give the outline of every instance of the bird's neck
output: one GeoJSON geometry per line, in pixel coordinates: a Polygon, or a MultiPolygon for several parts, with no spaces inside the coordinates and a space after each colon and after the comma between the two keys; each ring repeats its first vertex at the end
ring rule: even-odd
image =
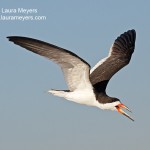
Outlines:
{"type": "Polygon", "coordinates": [[[117,98],[111,97],[106,94],[106,92],[98,92],[100,93],[96,93],[96,100],[100,103],[102,104],[111,103],[118,101],[119,101],[117,98]]]}

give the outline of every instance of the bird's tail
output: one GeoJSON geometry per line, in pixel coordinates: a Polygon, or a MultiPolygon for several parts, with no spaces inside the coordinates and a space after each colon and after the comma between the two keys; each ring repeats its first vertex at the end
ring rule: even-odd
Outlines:
{"type": "Polygon", "coordinates": [[[68,92],[71,92],[68,90],[56,90],[52,89],[48,91],[50,93],[56,96],[63,97],[65,98],[68,92]]]}

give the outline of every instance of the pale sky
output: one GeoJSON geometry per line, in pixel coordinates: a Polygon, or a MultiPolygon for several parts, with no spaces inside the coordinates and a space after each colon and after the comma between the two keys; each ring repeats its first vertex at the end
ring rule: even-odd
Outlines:
{"type": "Polygon", "coordinates": [[[149,35],[150,31],[150,1],[146,0],[141,1],[131,0],[122,1],[118,0],[78,0],[74,1],[68,0],[53,0],[45,1],[29,0],[23,1],[15,0],[11,1],[5,0],[1,0],[0,5],[0,12],[1,18],[4,16],[45,16],[46,20],[37,21],[35,20],[28,20],[20,21],[14,20],[8,21],[0,19],[0,47],[1,51],[0,60],[0,136],[0,150],[95,150],[99,149],[112,150],[139,150],[150,149],[150,104],[149,87],[150,83],[149,79],[150,73],[149,69],[150,61],[149,57],[150,55],[150,39],[149,35]],[[61,70],[57,65],[10,42],[5,38],[8,36],[25,36],[39,39],[69,50],[75,53],[87,61],[92,67],[101,59],[107,56],[110,47],[116,38],[124,32],[131,29],[135,29],[137,34],[135,50],[129,65],[121,70],[113,77],[109,83],[107,90],[108,95],[118,98],[134,112],[130,115],[136,120],[133,122],[116,112],[109,111],[77,104],[68,101],[62,98],[56,97],[46,92],[51,89],[67,89],[61,70]],[[7,9],[14,9],[18,10],[18,8],[29,9],[36,9],[37,12],[27,13],[8,13],[1,11],[7,9]]]}

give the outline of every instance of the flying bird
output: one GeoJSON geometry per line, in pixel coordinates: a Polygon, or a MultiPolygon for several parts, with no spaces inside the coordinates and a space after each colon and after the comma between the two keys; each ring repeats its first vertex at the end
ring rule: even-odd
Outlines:
{"type": "Polygon", "coordinates": [[[126,31],[122,34],[115,40],[110,49],[109,53],[107,57],[101,60],[91,69],[90,65],[84,60],[80,57],[74,53],[63,48],[35,39],[26,37],[16,36],[12,36],[6,37],[11,41],[20,46],[32,52],[43,56],[59,65],[62,70],[63,74],[68,86],[68,90],[56,90],[52,89],[47,92],[57,96],[62,97],[70,101],[91,106],[95,106],[102,109],[114,110],[124,115],[133,121],[135,121],[127,113],[122,110],[123,109],[130,111],[128,107],[123,104],[118,98],[111,97],[107,95],[106,90],[107,85],[112,76],[121,69],[129,63],[135,47],[136,33],[134,29],[126,31]]]}

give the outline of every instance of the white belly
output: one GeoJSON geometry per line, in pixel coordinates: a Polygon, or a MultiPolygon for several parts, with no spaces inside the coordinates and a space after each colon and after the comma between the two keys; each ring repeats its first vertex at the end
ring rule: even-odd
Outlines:
{"type": "Polygon", "coordinates": [[[94,95],[93,91],[85,90],[83,91],[78,91],[70,92],[64,97],[68,100],[73,101],[77,103],[88,105],[93,106],[95,99],[96,101],[95,94],[94,95]]]}
{"type": "Polygon", "coordinates": [[[93,91],[94,90],[85,89],[83,90],[76,90],[72,92],[68,92],[62,91],[53,90],[47,91],[54,95],[61,97],[63,97],[68,100],[71,101],[78,103],[87,105],[94,106],[94,104],[96,100],[95,95],[93,91]]]}
{"type": "Polygon", "coordinates": [[[95,106],[102,109],[107,109],[116,110],[114,106],[118,105],[120,102],[118,101],[111,103],[102,104],[97,101],[94,93],[93,90],[85,89],[83,90],[76,90],[72,92],[61,91],[57,90],[53,90],[47,91],[54,95],[61,97],[63,97],[68,100],[71,101],[81,104],[92,106],[95,106]]]}

